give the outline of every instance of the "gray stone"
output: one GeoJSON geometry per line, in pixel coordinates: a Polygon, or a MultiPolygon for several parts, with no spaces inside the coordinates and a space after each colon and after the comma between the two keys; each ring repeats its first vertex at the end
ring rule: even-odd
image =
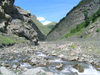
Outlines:
{"type": "Polygon", "coordinates": [[[13,36],[17,35],[18,37],[22,37],[26,39],[31,41],[33,44],[38,45],[38,40],[43,40],[44,38],[44,36],[37,27],[31,19],[31,13],[28,11],[26,11],[22,9],[19,7],[14,6],[14,1],[16,0],[0,0],[0,32],[5,33],[8,35],[15,35],[13,36]]]}
{"type": "Polygon", "coordinates": [[[6,75],[17,75],[15,73],[11,71],[4,67],[0,67],[0,70],[1,74],[6,75]]]}
{"type": "Polygon", "coordinates": [[[64,64],[60,64],[56,66],[57,71],[58,70],[62,70],[64,66],[64,64]]]}
{"type": "Polygon", "coordinates": [[[30,69],[23,73],[22,75],[55,75],[51,72],[46,72],[40,68],[36,68],[34,69],[30,69]]]}

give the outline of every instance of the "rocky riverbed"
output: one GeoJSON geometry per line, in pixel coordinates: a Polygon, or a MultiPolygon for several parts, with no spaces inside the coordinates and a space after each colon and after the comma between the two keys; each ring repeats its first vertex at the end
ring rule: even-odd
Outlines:
{"type": "Polygon", "coordinates": [[[78,43],[72,42],[61,43],[47,42],[40,42],[40,44],[39,46],[35,46],[27,44],[17,44],[13,46],[9,47],[3,48],[0,49],[0,75],[99,75],[100,73],[100,56],[98,55],[93,54],[85,53],[83,51],[84,48],[78,43]]]}

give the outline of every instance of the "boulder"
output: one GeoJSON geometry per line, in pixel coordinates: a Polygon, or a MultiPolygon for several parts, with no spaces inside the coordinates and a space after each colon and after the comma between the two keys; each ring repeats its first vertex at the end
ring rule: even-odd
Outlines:
{"type": "Polygon", "coordinates": [[[17,7],[14,5],[14,1],[16,0],[0,0],[0,32],[2,33],[6,33],[8,35],[12,35],[25,38],[26,40],[30,40],[32,43],[33,44],[38,45],[38,40],[44,40],[44,36],[40,31],[33,21],[31,19],[31,13],[28,11],[26,11],[20,8],[21,7],[17,7]]]}
{"type": "Polygon", "coordinates": [[[62,70],[64,66],[64,64],[60,64],[56,66],[57,71],[58,70],[62,70]]]}
{"type": "Polygon", "coordinates": [[[14,34],[20,37],[25,37],[27,40],[30,40],[34,42],[37,41],[38,37],[37,37],[37,34],[36,31],[29,24],[26,23],[26,24],[20,20],[18,19],[14,19],[14,20],[12,20],[11,24],[7,26],[7,30],[9,31],[7,32],[8,34],[14,34]],[[35,41],[34,40],[35,40],[35,41]]]}
{"type": "Polygon", "coordinates": [[[84,67],[78,64],[76,64],[72,67],[78,70],[80,72],[84,72],[84,67]]]}
{"type": "Polygon", "coordinates": [[[0,67],[0,73],[3,75],[17,75],[15,73],[11,71],[4,67],[0,67]]]}
{"type": "Polygon", "coordinates": [[[47,72],[43,70],[40,68],[36,68],[34,69],[30,69],[25,72],[24,71],[22,75],[55,75],[51,72],[47,72]]]}
{"type": "Polygon", "coordinates": [[[12,12],[13,10],[13,8],[14,0],[0,0],[0,4],[4,10],[6,12],[4,13],[8,13],[7,14],[12,12]]]}
{"type": "Polygon", "coordinates": [[[29,63],[30,65],[34,66],[35,65],[43,67],[49,66],[47,65],[48,61],[47,60],[41,57],[37,56],[33,55],[35,56],[30,56],[32,57],[28,60],[30,60],[29,63]]]}

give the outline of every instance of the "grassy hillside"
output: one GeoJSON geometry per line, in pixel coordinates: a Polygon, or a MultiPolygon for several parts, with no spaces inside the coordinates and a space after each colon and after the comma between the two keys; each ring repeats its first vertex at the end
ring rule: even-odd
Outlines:
{"type": "MultiPolygon", "coordinates": [[[[65,37],[66,38],[70,37],[78,33],[81,34],[82,34],[82,33],[86,28],[92,24],[97,20],[98,20],[99,17],[100,19],[100,7],[97,12],[95,12],[92,16],[88,17],[88,18],[87,22],[86,20],[80,24],[77,25],[77,27],[71,30],[70,33],[66,34],[65,37]],[[87,23],[88,21],[88,25],[87,23]]],[[[97,32],[99,32],[100,31],[99,27],[96,31],[97,32]]],[[[87,14],[88,14],[88,13],[87,12],[87,14]]]]}
{"type": "Polygon", "coordinates": [[[17,37],[10,35],[8,35],[0,34],[0,45],[8,45],[12,44],[23,43],[27,42],[27,40],[17,37]]]}
{"type": "Polygon", "coordinates": [[[46,25],[49,29],[53,29],[57,23],[55,22],[53,22],[51,23],[47,25],[46,25]]]}
{"type": "Polygon", "coordinates": [[[36,16],[32,15],[31,19],[33,20],[33,21],[37,26],[44,35],[47,35],[54,26],[56,23],[54,22],[44,26],[44,25],[37,20],[36,16]]]}
{"type": "Polygon", "coordinates": [[[60,23],[57,23],[55,27],[48,33],[47,38],[48,41],[55,40],[60,39],[58,38],[66,37],[66,38],[70,36],[75,34],[75,33],[80,31],[80,30],[84,29],[84,25],[85,27],[88,26],[90,23],[91,22],[87,20],[91,20],[92,22],[91,18],[92,20],[92,16],[90,19],[90,15],[91,16],[99,9],[100,5],[99,2],[100,4],[100,0],[81,0],[79,4],[72,9],[68,14],[67,12],[67,15],[58,22],[60,23]],[[85,16],[84,13],[85,9],[88,13],[88,17],[85,13],[85,16]],[[84,23],[84,20],[86,19],[86,23],[84,23]],[[84,17],[86,16],[89,18],[86,18],[84,17]]]}

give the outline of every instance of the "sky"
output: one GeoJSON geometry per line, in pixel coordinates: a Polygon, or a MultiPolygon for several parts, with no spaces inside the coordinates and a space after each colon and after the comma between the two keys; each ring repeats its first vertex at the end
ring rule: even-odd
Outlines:
{"type": "Polygon", "coordinates": [[[44,24],[45,25],[52,22],[59,22],[59,20],[63,18],[65,16],[66,16],[67,13],[75,6],[81,1],[79,0],[16,0],[15,3],[15,5],[19,6],[25,10],[32,12],[30,13],[36,15],[38,20],[44,24]]]}

